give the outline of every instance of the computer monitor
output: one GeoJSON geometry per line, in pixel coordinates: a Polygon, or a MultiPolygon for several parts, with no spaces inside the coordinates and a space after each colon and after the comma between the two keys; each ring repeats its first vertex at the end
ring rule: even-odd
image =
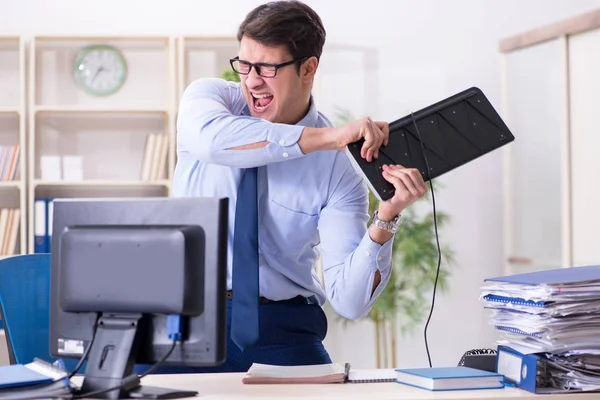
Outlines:
{"type": "Polygon", "coordinates": [[[53,357],[80,359],[86,350],[90,347],[81,393],[95,392],[97,397],[110,398],[141,397],[145,390],[166,398],[190,396],[190,392],[179,392],[139,386],[139,382],[123,379],[132,376],[134,364],[155,364],[169,354],[163,365],[196,366],[216,366],[226,359],[226,283],[228,220],[228,198],[125,198],[121,199],[58,199],[54,201],[51,262],[50,325],[50,351],[53,357]],[[167,324],[177,324],[179,315],[182,331],[168,329],[167,324]],[[181,340],[173,348],[173,339],[182,334],[181,340]]]}

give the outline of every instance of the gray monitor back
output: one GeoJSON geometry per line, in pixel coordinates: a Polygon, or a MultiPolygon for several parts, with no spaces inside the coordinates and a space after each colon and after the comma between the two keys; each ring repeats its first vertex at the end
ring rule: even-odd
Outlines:
{"type": "MultiPolygon", "coordinates": [[[[50,333],[50,351],[53,356],[65,358],[80,358],[92,337],[96,313],[66,312],[61,308],[58,290],[60,269],[58,251],[61,234],[73,226],[125,225],[130,226],[185,225],[198,225],[204,232],[204,291],[203,312],[198,316],[190,318],[187,326],[188,338],[174,350],[166,364],[177,365],[203,366],[216,365],[224,361],[226,354],[226,281],[227,255],[228,198],[128,198],[122,199],[58,199],[54,201],[51,265],[50,333]]],[[[167,338],[165,316],[156,315],[151,318],[153,328],[142,343],[136,363],[147,364],[158,362],[169,350],[173,343],[167,338]]],[[[140,276],[139,285],[144,285],[145,276],[140,276]]]]}

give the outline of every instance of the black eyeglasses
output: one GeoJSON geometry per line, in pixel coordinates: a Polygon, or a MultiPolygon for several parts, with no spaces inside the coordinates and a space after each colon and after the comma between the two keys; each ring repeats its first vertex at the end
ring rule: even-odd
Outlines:
{"type": "Polygon", "coordinates": [[[251,63],[247,61],[241,60],[237,57],[233,57],[235,58],[230,59],[230,63],[233,70],[237,73],[243,75],[248,75],[253,67],[259,76],[264,77],[271,78],[276,76],[278,69],[290,65],[297,63],[301,63],[310,57],[305,57],[282,63],[278,64],[264,63],[251,63]]]}

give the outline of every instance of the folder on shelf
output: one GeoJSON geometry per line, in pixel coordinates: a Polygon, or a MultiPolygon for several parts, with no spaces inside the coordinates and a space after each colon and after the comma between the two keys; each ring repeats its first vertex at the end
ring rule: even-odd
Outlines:
{"type": "Polygon", "coordinates": [[[52,221],[53,209],[53,199],[49,198],[37,198],[34,203],[34,253],[50,253],[51,249],[52,221]]]}
{"type": "Polygon", "coordinates": [[[20,154],[20,147],[19,143],[14,145],[6,145],[0,146],[0,181],[14,181],[18,168],[18,162],[20,154]]]}
{"type": "Polygon", "coordinates": [[[0,256],[13,256],[16,252],[18,235],[20,227],[21,210],[18,208],[4,208],[0,210],[0,256]]]}
{"type": "Polygon", "coordinates": [[[412,115],[408,115],[389,124],[389,140],[387,146],[382,146],[379,150],[379,158],[369,162],[360,156],[364,139],[348,145],[346,150],[350,160],[357,171],[364,176],[374,195],[380,200],[387,200],[394,196],[395,189],[382,175],[382,166],[386,164],[401,165],[408,168],[415,168],[421,171],[424,180],[433,179],[513,141],[513,135],[481,90],[473,87],[416,112],[412,115]]]}
{"type": "Polygon", "coordinates": [[[4,208],[0,210],[0,255],[4,255],[4,251],[5,247],[4,243],[6,242],[9,234],[10,226],[10,216],[11,210],[8,208],[4,208]]]}
{"type": "Polygon", "coordinates": [[[140,174],[140,179],[143,181],[150,181],[162,179],[165,179],[165,173],[167,165],[169,145],[169,138],[168,134],[162,133],[149,133],[147,137],[142,162],[140,174]]]}

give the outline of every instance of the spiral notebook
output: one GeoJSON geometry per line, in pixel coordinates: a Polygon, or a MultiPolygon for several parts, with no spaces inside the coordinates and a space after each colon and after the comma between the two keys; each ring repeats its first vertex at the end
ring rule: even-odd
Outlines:
{"type": "Polygon", "coordinates": [[[349,372],[347,382],[350,383],[376,383],[391,382],[395,382],[397,374],[394,369],[358,369],[354,370],[352,368],[349,372]]]}

